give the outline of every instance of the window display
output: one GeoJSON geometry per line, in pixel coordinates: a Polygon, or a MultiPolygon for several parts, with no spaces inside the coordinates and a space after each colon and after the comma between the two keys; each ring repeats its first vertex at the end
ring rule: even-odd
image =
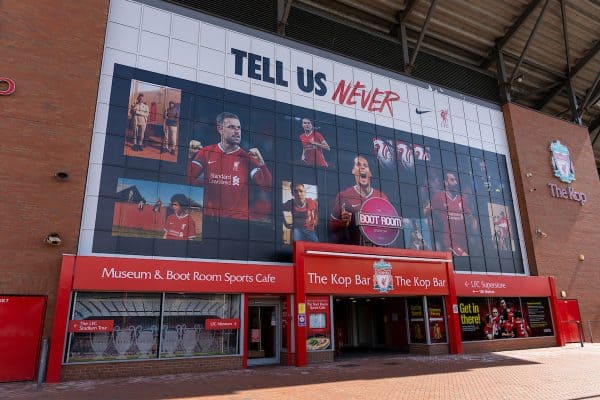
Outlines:
{"type": "Polygon", "coordinates": [[[444,301],[442,297],[427,297],[428,317],[430,337],[431,343],[447,343],[445,316],[444,301]]]}
{"type": "Polygon", "coordinates": [[[187,294],[163,294],[117,293],[95,293],[79,292],[74,294],[71,318],[71,325],[78,327],[70,330],[67,349],[66,362],[79,362],[181,357],[213,355],[240,354],[239,339],[240,295],[215,294],[199,295],[187,294]],[[216,324],[215,320],[225,320],[224,324],[216,324]],[[209,327],[207,321],[211,322],[209,327]]]}
{"type": "Polygon", "coordinates": [[[113,322],[112,330],[92,332],[69,332],[66,362],[77,362],[150,358],[156,358],[158,353],[158,335],[160,323],[161,294],[113,293],[75,293],[72,307],[71,320],[104,320],[113,322]]]}
{"type": "Polygon", "coordinates": [[[423,306],[423,297],[411,297],[407,299],[407,304],[409,320],[410,339],[410,343],[426,343],[425,320],[425,316],[423,306]]]}
{"type": "Polygon", "coordinates": [[[554,333],[551,318],[549,303],[547,298],[530,298],[505,297],[501,298],[459,298],[459,309],[462,337],[463,341],[487,340],[521,338],[541,336],[552,336],[554,333]]]}
{"type": "Polygon", "coordinates": [[[310,351],[326,350],[331,349],[331,335],[330,312],[330,300],[329,296],[306,296],[306,306],[308,318],[307,341],[307,350],[310,351]]]}
{"type": "Polygon", "coordinates": [[[211,355],[234,354],[239,353],[238,346],[238,337],[239,329],[211,329],[207,325],[207,320],[220,319],[239,319],[239,295],[215,295],[209,294],[205,295],[191,294],[165,294],[161,334],[161,357],[173,357],[211,355]]]}

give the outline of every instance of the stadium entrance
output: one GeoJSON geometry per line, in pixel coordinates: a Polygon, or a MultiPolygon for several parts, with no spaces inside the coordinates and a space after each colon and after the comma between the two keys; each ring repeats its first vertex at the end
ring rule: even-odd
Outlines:
{"type": "Polygon", "coordinates": [[[334,297],[334,330],[336,337],[336,354],[342,356],[356,354],[363,354],[371,352],[405,352],[409,351],[407,332],[405,297],[334,297]]]}

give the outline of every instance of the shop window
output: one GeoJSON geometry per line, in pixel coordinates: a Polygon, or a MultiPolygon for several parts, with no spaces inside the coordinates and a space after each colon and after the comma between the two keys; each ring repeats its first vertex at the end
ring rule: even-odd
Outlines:
{"type": "Polygon", "coordinates": [[[331,349],[331,334],[330,311],[330,307],[329,296],[307,296],[306,303],[308,318],[307,343],[307,347],[308,351],[326,350],[331,349]]]}
{"type": "Polygon", "coordinates": [[[409,318],[410,340],[411,343],[426,343],[426,339],[425,322],[423,306],[423,297],[415,297],[413,298],[407,298],[407,305],[409,318]]]}
{"type": "Polygon", "coordinates": [[[428,323],[431,343],[446,343],[447,341],[445,318],[444,303],[442,297],[427,297],[428,315],[428,323]]]}
{"type": "Polygon", "coordinates": [[[192,356],[238,354],[239,350],[238,329],[222,329],[234,325],[231,320],[239,320],[239,296],[235,295],[166,294],[165,299],[161,330],[161,349],[160,354],[161,358],[192,356]],[[215,325],[214,320],[224,320],[233,325],[215,325]]]}
{"type": "Polygon", "coordinates": [[[462,338],[463,341],[511,339],[544,336],[552,336],[554,333],[551,318],[549,303],[547,298],[505,298],[458,298],[462,338]]]}
{"type": "Polygon", "coordinates": [[[240,295],[210,294],[203,295],[189,294],[165,294],[163,302],[162,294],[110,293],[80,293],[74,295],[67,348],[66,362],[83,362],[121,360],[133,360],[163,358],[239,354],[240,295]]]}
{"type": "Polygon", "coordinates": [[[147,359],[156,358],[158,353],[158,336],[160,320],[161,294],[109,293],[76,293],[74,297],[66,358],[66,362],[83,362],[108,360],[147,359]],[[89,327],[82,330],[81,326],[89,327]]]}

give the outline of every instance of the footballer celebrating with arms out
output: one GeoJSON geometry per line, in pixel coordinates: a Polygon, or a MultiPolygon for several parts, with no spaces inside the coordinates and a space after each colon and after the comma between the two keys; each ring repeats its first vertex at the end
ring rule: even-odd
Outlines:
{"type": "Polygon", "coordinates": [[[216,117],[216,127],[221,139],[219,143],[203,147],[196,154],[193,158],[188,173],[188,184],[204,187],[204,215],[208,216],[230,218],[240,220],[248,220],[249,214],[249,187],[251,183],[266,188],[270,187],[272,182],[272,176],[259,150],[253,147],[247,151],[240,147],[241,137],[241,124],[238,116],[228,112],[223,112],[216,117]]]}
{"type": "Polygon", "coordinates": [[[303,149],[301,160],[305,165],[323,167],[329,167],[324,157],[323,150],[329,151],[330,147],[320,132],[314,130],[313,122],[308,118],[302,118],[302,123],[303,131],[299,136],[303,149]]]}
{"type": "Polygon", "coordinates": [[[337,243],[352,244],[367,244],[361,233],[360,228],[356,221],[357,216],[363,203],[370,198],[379,197],[388,200],[385,194],[371,186],[372,173],[369,166],[368,160],[363,156],[354,157],[354,164],[352,170],[355,180],[355,185],[347,188],[338,193],[332,205],[332,211],[329,217],[329,229],[331,233],[335,234],[337,243]]]}

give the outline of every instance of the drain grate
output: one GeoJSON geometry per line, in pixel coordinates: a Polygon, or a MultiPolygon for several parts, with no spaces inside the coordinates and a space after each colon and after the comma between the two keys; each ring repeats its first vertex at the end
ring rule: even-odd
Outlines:
{"type": "Polygon", "coordinates": [[[342,367],[349,368],[353,367],[357,367],[360,365],[358,364],[343,364],[339,366],[342,367]]]}

